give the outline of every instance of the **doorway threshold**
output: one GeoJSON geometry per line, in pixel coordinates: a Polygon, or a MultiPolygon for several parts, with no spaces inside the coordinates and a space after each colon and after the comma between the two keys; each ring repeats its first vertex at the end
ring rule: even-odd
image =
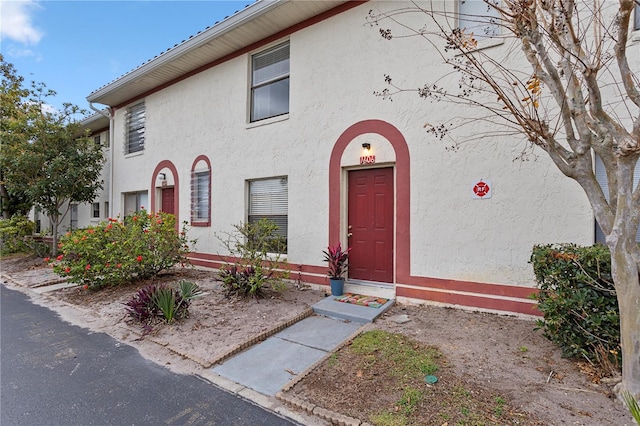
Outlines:
{"type": "Polygon", "coordinates": [[[393,284],[361,280],[347,279],[344,286],[344,292],[347,293],[361,294],[389,299],[395,299],[395,288],[393,284]]]}

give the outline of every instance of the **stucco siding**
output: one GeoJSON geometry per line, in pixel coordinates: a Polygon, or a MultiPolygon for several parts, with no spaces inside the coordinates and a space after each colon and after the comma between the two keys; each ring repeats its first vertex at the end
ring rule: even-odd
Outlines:
{"type": "MultiPolygon", "coordinates": [[[[231,231],[231,226],[246,220],[246,180],[287,176],[289,196],[288,227],[289,232],[288,261],[297,265],[324,267],[321,252],[328,243],[329,227],[330,160],[336,142],[348,127],[366,120],[378,120],[394,127],[403,135],[410,158],[409,205],[395,205],[395,211],[409,214],[410,276],[532,287],[533,275],[528,261],[533,244],[555,242],[593,243],[594,221],[586,198],[577,184],[560,174],[541,150],[525,161],[516,160],[525,145],[518,137],[497,136],[492,128],[480,122],[467,130],[470,141],[454,152],[425,132],[423,125],[466,113],[453,105],[422,100],[413,92],[395,95],[392,102],[373,95],[373,91],[384,89],[384,75],[389,74],[400,87],[418,87],[449,71],[440,62],[428,44],[419,39],[385,40],[365,21],[372,4],[365,4],[289,35],[290,44],[290,115],[248,124],[250,54],[242,55],[147,96],[145,149],[141,155],[124,156],[125,107],[115,113],[113,200],[113,212],[122,212],[122,193],[144,190],[157,191],[161,183],[151,175],[158,163],[168,160],[177,168],[179,184],[179,220],[190,220],[190,170],[195,158],[203,154],[211,161],[211,227],[190,227],[189,235],[198,240],[196,252],[212,254],[225,254],[216,236],[231,231]],[[491,180],[492,196],[488,199],[472,199],[473,184],[481,179],[491,180]]],[[[370,142],[377,166],[388,165],[397,169],[397,152],[389,141],[377,134],[362,134],[351,141],[340,157],[341,225],[340,239],[346,244],[346,172],[361,167],[362,142],[370,142]]],[[[521,59],[507,44],[490,48],[503,53],[506,62],[520,63],[521,59]]],[[[400,7],[399,3],[373,3],[375,7],[400,7]]],[[[167,186],[175,184],[175,176],[168,176],[167,186]]]]}

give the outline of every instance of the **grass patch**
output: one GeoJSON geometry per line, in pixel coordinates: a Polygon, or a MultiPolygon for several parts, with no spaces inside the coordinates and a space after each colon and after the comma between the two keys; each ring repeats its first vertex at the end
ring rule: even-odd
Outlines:
{"type": "Polygon", "coordinates": [[[354,340],[350,349],[355,353],[363,356],[369,366],[381,359],[390,366],[390,374],[399,378],[413,378],[435,373],[439,368],[437,362],[442,354],[434,347],[425,348],[401,334],[393,334],[378,330],[372,330],[364,333],[354,340]]]}
{"type": "Polygon", "coordinates": [[[425,345],[415,341],[404,335],[378,330],[371,330],[361,334],[306,377],[305,391],[316,404],[368,422],[380,426],[449,425],[538,425],[535,419],[518,412],[509,403],[505,396],[474,381],[472,377],[459,377],[453,372],[447,360],[438,347],[425,345]],[[426,375],[436,375],[439,381],[429,385],[425,380],[426,375]]]}

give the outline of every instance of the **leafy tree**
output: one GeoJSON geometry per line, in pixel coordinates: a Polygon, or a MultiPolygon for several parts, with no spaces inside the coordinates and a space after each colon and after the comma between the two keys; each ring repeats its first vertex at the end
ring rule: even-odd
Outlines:
{"type": "Polygon", "coordinates": [[[28,143],[28,133],[26,127],[28,122],[27,115],[28,104],[25,102],[29,95],[29,91],[23,87],[23,78],[18,75],[12,64],[6,63],[0,54],[0,70],[2,74],[0,85],[1,89],[0,96],[0,140],[2,149],[0,151],[0,204],[3,219],[8,219],[16,214],[26,215],[32,206],[28,196],[21,188],[12,187],[7,185],[5,179],[5,172],[7,165],[8,153],[17,151],[28,143]]]}
{"type": "Polygon", "coordinates": [[[99,179],[104,159],[101,148],[83,134],[79,122],[74,118],[85,112],[73,104],[65,103],[61,112],[52,108],[44,102],[48,97],[55,96],[55,92],[47,89],[44,83],[33,83],[29,90],[22,87],[22,78],[16,75],[13,66],[2,61],[3,75],[3,109],[2,138],[3,142],[1,163],[4,186],[8,195],[24,193],[33,204],[39,206],[51,220],[53,237],[53,253],[57,253],[58,226],[68,212],[71,203],[91,202],[102,187],[102,183],[99,179]],[[8,90],[5,97],[5,86],[8,90]]]}
{"type": "MultiPolygon", "coordinates": [[[[504,134],[521,135],[508,140],[519,144],[524,138],[527,148],[538,148],[544,151],[561,172],[582,186],[611,253],[612,272],[620,311],[623,378],[618,391],[628,390],[637,398],[640,394],[640,250],[636,240],[640,219],[640,187],[633,188],[634,170],[640,156],[640,89],[637,71],[631,68],[629,58],[637,63],[640,47],[628,40],[634,8],[640,4],[637,0],[620,0],[616,2],[604,0],[484,0],[483,12],[457,17],[455,2],[414,2],[409,6],[386,12],[370,12],[369,20],[385,39],[418,37],[429,43],[442,62],[451,66],[449,76],[435,76],[416,92],[426,100],[451,102],[461,105],[461,111],[479,111],[479,115],[426,125],[426,130],[440,139],[453,140],[453,149],[460,147],[453,136],[454,130],[463,125],[483,121],[504,134]],[[608,179],[608,194],[601,188],[594,174],[596,154],[602,160],[608,179]],[[428,22],[424,27],[417,28],[412,20],[416,13],[428,22]],[[491,44],[504,43],[499,49],[484,49],[491,44]],[[461,29],[457,23],[462,21],[469,23],[461,29]],[[476,27],[475,33],[466,27],[476,27]]],[[[376,94],[386,98],[407,90],[395,85],[391,77],[386,75],[387,87],[376,94]]]]}

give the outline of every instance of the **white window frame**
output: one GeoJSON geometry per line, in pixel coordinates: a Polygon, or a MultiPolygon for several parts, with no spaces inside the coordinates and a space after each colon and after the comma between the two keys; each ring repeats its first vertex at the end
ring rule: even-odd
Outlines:
{"type": "Polygon", "coordinates": [[[250,73],[251,84],[249,121],[252,123],[271,118],[289,114],[290,108],[290,43],[287,41],[262,51],[251,56],[250,73]],[[270,89],[279,90],[286,84],[287,90],[286,105],[279,106],[273,101],[276,97],[268,93],[270,89]],[[261,96],[258,95],[259,92],[264,94],[261,96]],[[266,104],[261,100],[267,100],[266,104]]]}
{"type": "MultiPolygon", "coordinates": [[[[499,23],[492,23],[491,20],[499,17],[498,13],[492,9],[482,0],[458,0],[457,5],[457,12],[458,26],[461,30],[465,30],[467,34],[472,33],[475,40],[479,42],[486,40],[495,38],[501,36],[501,28],[499,23]]],[[[492,0],[496,5],[502,0],[492,0]]]]}
{"type": "Polygon", "coordinates": [[[146,107],[144,102],[140,102],[127,108],[126,113],[125,138],[124,153],[127,154],[142,153],[145,148],[146,107]]]}
{"type": "Polygon", "coordinates": [[[92,203],[92,218],[100,218],[100,204],[99,202],[96,202],[92,203]]]}
{"type": "Polygon", "coordinates": [[[207,169],[205,170],[196,170],[192,172],[191,177],[191,223],[195,226],[210,226],[211,220],[211,171],[207,169]]]}
{"type": "Polygon", "coordinates": [[[272,178],[251,180],[248,181],[248,214],[247,223],[254,223],[264,218],[271,220],[278,225],[278,229],[276,233],[284,238],[288,246],[288,177],[284,176],[272,178]]]}

